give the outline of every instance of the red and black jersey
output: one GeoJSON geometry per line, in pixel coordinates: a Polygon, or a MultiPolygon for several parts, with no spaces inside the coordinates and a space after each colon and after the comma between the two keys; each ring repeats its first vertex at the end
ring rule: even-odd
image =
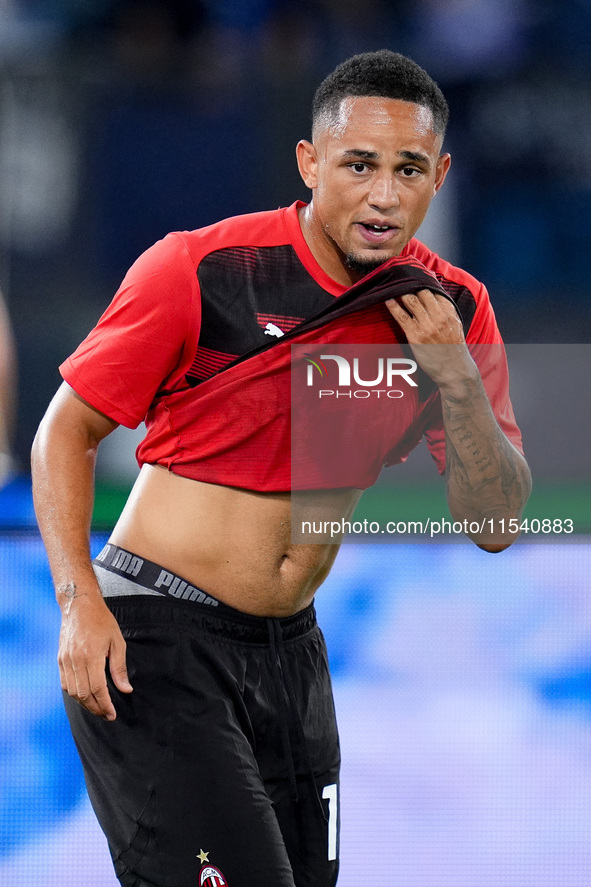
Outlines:
{"type": "MultiPolygon", "coordinates": [[[[91,333],[60,369],[65,380],[93,407],[130,428],[145,420],[148,433],[136,452],[140,463],[162,464],[177,474],[202,481],[264,491],[290,489],[290,345],[326,343],[379,344],[405,342],[404,335],[383,304],[388,297],[428,286],[452,298],[462,319],[468,343],[502,343],[485,287],[465,272],[450,265],[413,239],[401,254],[349,289],[335,282],[318,266],[303,237],[295,204],[288,208],[232,218],[200,230],[170,234],[144,253],[130,269],[114,299],[91,333]]],[[[402,461],[424,434],[441,471],[444,467],[444,436],[436,392],[430,392],[388,432],[390,440],[381,440],[370,467],[356,466],[345,484],[362,488],[376,481],[376,466],[402,461]]],[[[499,423],[511,441],[521,446],[509,399],[507,376],[497,368],[484,383],[499,423]]]]}

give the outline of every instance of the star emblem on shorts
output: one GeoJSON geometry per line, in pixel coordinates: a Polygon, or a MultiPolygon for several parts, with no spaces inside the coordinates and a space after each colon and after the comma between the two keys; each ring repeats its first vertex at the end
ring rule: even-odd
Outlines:
{"type": "Polygon", "coordinates": [[[200,847],[200,852],[197,856],[202,864],[205,862],[209,862],[208,855],[209,851],[203,851],[200,847]]]}

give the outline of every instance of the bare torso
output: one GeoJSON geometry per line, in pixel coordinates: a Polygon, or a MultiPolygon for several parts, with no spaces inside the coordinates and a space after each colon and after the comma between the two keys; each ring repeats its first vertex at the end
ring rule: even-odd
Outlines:
{"type": "MultiPolygon", "coordinates": [[[[291,499],[289,493],[261,493],[204,483],[178,476],[161,467],[144,465],[111,537],[113,543],[157,563],[175,573],[227,604],[245,612],[263,616],[288,616],[310,604],[316,590],[328,574],[338,551],[338,544],[318,544],[294,545],[291,540],[291,499]]],[[[349,517],[359,498],[359,490],[343,490],[329,495],[331,513],[349,517]]]]}

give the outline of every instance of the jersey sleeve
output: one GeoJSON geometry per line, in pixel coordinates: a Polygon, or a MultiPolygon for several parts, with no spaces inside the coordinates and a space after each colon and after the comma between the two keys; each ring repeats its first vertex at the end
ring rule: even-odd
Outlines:
{"type": "Polygon", "coordinates": [[[61,377],[89,404],[115,421],[134,429],[141,423],[159,391],[175,385],[190,366],[196,350],[200,325],[200,308],[199,289],[195,267],[181,235],[170,234],[143,253],[129,270],[113,300],[94,328],[76,350],[60,367],[61,377]]]}
{"type": "MultiPolygon", "coordinates": [[[[509,375],[505,350],[486,288],[481,283],[476,294],[476,310],[466,337],[471,354],[477,365],[492,409],[500,428],[511,443],[523,454],[522,436],[516,422],[509,394],[509,375]]],[[[428,447],[440,473],[445,473],[445,435],[439,394],[429,406],[425,437],[428,447]]]]}

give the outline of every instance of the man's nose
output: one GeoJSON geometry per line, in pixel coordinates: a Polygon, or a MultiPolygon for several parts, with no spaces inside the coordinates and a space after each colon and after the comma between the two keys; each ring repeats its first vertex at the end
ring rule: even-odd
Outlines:
{"type": "Polygon", "coordinates": [[[399,204],[399,198],[398,191],[395,180],[389,176],[381,176],[373,180],[371,189],[368,195],[368,202],[377,209],[384,211],[397,207],[399,204]]]}

